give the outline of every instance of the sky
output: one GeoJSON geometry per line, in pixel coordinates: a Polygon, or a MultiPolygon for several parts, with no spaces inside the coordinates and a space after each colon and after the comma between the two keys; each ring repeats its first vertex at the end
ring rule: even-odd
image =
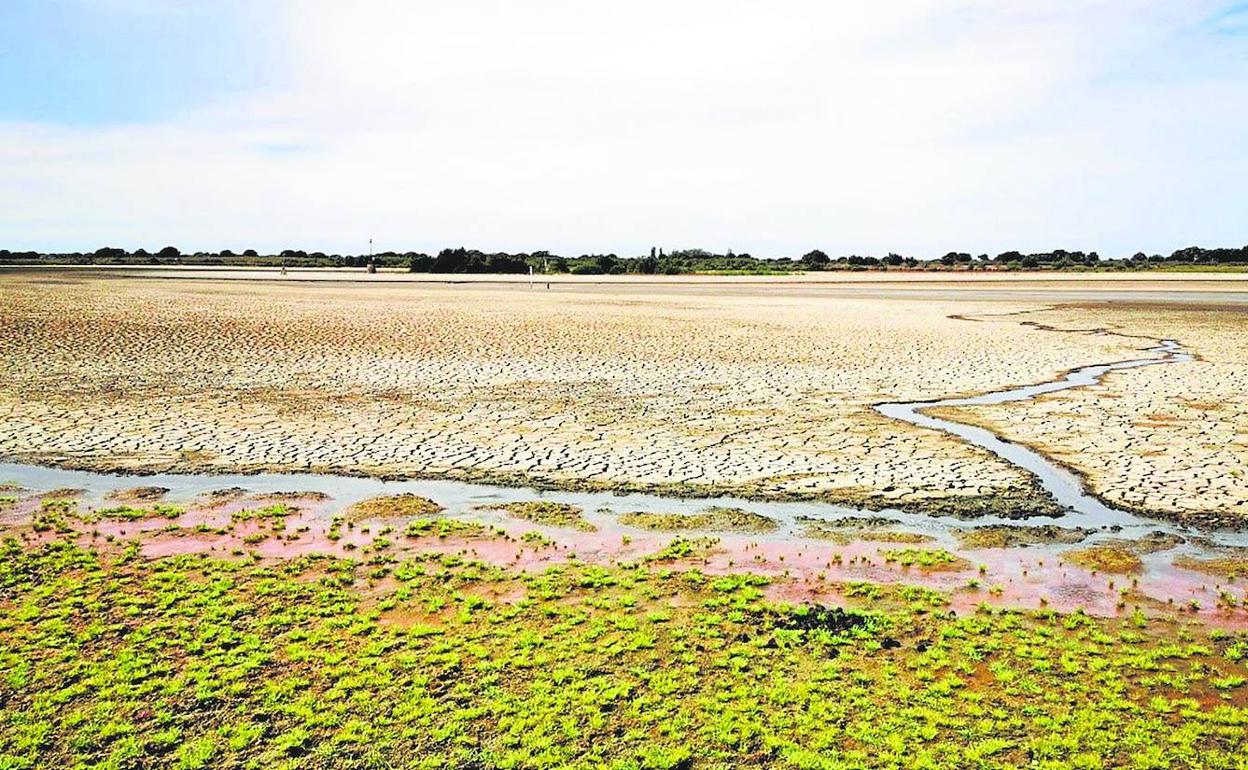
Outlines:
{"type": "Polygon", "coordinates": [[[794,257],[818,247],[832,255],[982,253],[1077,249],[1113,256],[1171,251],[1188,245],[1243,246],[1248,236],[1248,2],[1198,0],[891,0],[885,4],[826,0],[636,0],[626,3],[562,0],[425,2],[421,0],[3,0],[0,4],[0,248],[57,251],[176,246],[185,251],[256,248],[361,253],[372,237],[378,250],[427,251],[458,245],[489,250],[640,254],[655,246],[794,257]]]}

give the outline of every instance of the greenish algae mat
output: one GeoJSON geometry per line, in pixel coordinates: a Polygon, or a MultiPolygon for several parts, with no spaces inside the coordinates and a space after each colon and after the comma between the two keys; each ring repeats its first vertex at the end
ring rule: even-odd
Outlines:
{"type": "Polygon", "coordinates": [[[1208,628],[1177,617],[1095,619],[1085,614],[990,609],[955,615],[941,592],[913,586],[845,585],[846,609],[776,605],[765,597],[767,578],[746,574],[712,577],[653,558],[608,567],[572,563],[529,574],[446,554],[373,554],[363,560],[311,556],[271,559],[188,554],[143,560],[136,543],[83,547],[62,539],[23,542],[10,537],[0,553],[0,768],[549,768],[582,767],[639,768],[1005,768],[1243,768],[1248,766],[1248,633],[1208,628]]]}

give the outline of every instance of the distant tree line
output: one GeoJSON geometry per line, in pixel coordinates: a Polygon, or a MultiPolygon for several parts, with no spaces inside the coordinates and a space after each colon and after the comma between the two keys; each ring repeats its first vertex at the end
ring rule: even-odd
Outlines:
{"type": "Polygon", "coordinates": [[[463,274],[505,273],[628,274],[759,274],[830,270],[910,269],[981,270],[1056,269],[1146,269],[1163,265],[1248,265],[1248,246],[1237,248],[1186,247],[1166,256],[1140,252],[1128,257],[1104,259],[1096,252],[1058,250],[1033,253],[1009,251],[994,255],[951,252],[930,260],[890,253],[882,257],[854,255],[832,257],[817,248],[798,257],[762,258],[729,250],[722,254],[696,248],[669,251],[657,247],[640,256],[620,256],[613,253],[563,256],[544,251],[528,252],[488,252],[460,247],[443,249],[435,255],[417,252],[382,251],[375,254],[344,255],[288,249],[275,254],[261,254],[255,250],[184,253],[172,245],[150,252],[142,248],[131,251],[107,246],[91,252],[49,253],[0,249],[0,265],[47,264],[100,265],[205,265],[316,267],[364,267],[371,263],[381,268],[401,268],[416,272],[463,274]]]}

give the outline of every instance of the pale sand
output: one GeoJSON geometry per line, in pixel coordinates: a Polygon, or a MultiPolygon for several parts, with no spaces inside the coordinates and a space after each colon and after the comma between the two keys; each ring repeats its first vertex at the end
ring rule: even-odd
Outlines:
{"type": "MultiPolygon", "coordinates": [[[[149,280],[67,271],[0,272],[0,456],[128,470],[322,469],[356,473],[484,478],[758,496],[800,496],[921,508],[935,501],[1020,497],[1032,482],[1010,466],[953,438],[881,418],[869,408],[880,401],[968,394],[1047,379],[1076,366],[1134,356],[1144,341],[1042,331],[1018,323],[1046,302],[997,278],[982,290],[948,283],[926,296],[892,296],[890,286],[836,287],[827,293],[805,285],[723,281],[559,286],[550,292],[512,285],[470,285],[149,280]]],[[[1165,281],[1168,293],[1240,292],[1238,280],[1221,284],[1202,275],[1198,281],[1165,281]]],[[[1215,385],[1194,379],[1189,392],[1200,399],[1215,385]]]]}

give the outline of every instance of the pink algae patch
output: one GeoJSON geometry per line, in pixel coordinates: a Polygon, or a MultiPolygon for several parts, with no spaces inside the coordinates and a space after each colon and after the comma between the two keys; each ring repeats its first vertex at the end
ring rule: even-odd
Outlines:
{"type": "MultiPolygon", "coordinates": [[[[778,602],[842,604],[844,585],[857,582],[920,585],[947,594],[951,610],[971,613],[980,605],[1068,612],[1079,609],[1101,617],[1171,606],[1219,626],[1248,627],[1248,583],[1175,566],[1169,553],[1144,554],[1138,575],[1101,574],[1062,560],[1069,544],[1046,544],[1025,548],[951,548],[952,553],[967,560],[969,567],[942,572],[887,563],[884,551],[897,545],[863,541],[839,542],[725,532],[712,535],[712,544],[659,564],[676,569],[697,569],[708,574],[754,573],[773,578],[765,593],[778,602]]],[[[200,552],[228,555],[244,551],[275,560],[316,553],[358,559],[384,554],[399,560],[416,553],[455,554],[516,570],[537,571],[574,559],[583,563],[605,564],[649,559],[677,540],[697,541],[702,533],[641,532],[617,528],[604,521],[599,532],[547,527],[506,517],[498,521],[467,517],[483,525],[481,536],[406,536],[403,522],[361,522],[333,527],[334,504],[324,497],[289,494],[267,497],[233,493],[208,500],[201,498],[174,519],[159,517],[134,521],[72,522],[81,534],[74,536],[51,531],[22,533],[28,541],[43,542],[70,537],[81,543],[140,539],[142,553],[149,558],[200,552]],[[242,511],[279,503],[295,509],[287,516],[264,518],[236,517],[242,511]],[[379,536],[389,543],[379,547],[379,536]]],[[[0,520],[11,526],[22,526],[39,510],[39,500],[24,500],[0,510],[0,520]]]]}
{"type": "MultiPolygon", "coordinates": [[[[970,613],[980,605],[1070,612],[1079,609],[1098,616],[1112,616],[1135,609],[1174,605],[1221,625],[1248,626],[1248,613],[1241,609],[1230,611],[1218,605],[1219,588],[1208,576],[1177,568],[1163,561],[1149,560],[1138,577],[1097,574],[1062,562],[1057,549],[983,549],[959,553],[975,566],[961,571],[932,571],[886,563],[880,543],[856,542],[845,545],[728,535],[718,538],[709,549],[662,564],[678,569],[696,569],[711,575],[753,572],[775,580],[764,590],[773,600],[791,602],[841,603],[843,597],[840,585],[857,582],[919,585],[948,594],[950,609],[970,613]]],[[[386,535],[390,547],[371,551],[377,531],[343,530],[337,542],[326,537],[327,526],[322,518],[319,525],[289,541],[277,535],[251,545],[242,542],[249,529],[240,526],[230,536],[153,534],[142,549],[148,557],[190,552],[247,550],[263,557],[284,558],[314,553],[356,558],[380,551],[401,560],[406,553],[452,553],[513,569],[535,571],[573,559],[583,563],[627,562],[651,557],[677,538],[663,535],[624,538],[589,532],[561,532],[556,543],[536,546],[520,539],[531,525],[500,524],[507,537],[406,537],[398,530],[386,535]]]]}

